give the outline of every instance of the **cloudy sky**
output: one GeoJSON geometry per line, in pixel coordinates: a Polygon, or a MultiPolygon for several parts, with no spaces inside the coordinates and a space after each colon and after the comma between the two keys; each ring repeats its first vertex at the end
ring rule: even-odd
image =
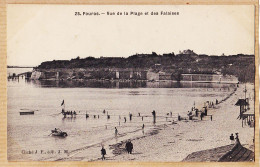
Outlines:
{"type": "Polygon", "coordinates": [[[108,5],[104,6],[70,5],[8,5],[7,10],[7,65],[32,66],[38,66],[42,61],[61,60],[69,60],[78,56],[82,58],[90,56],[97,57],[103,56],[126,57],[138,53],[147,53],[156,52],[160,54],[173,52],[177,54],[180,50],[191,49],[199,54],[220,55],[223,53],[227,55],[240,53],[249,54],[254,54],[254,6],[233,5],[223,6],[169,6],[165,5],[159,6],[135,6],[131,5],[113,6],[108,5]],[[179,16],[153,16],[149,15],[137,16],[131,15],[123,16],[107,16],[106,14],[98,16],[75,16],[75,12],[98,12],[102,13],[111,12],[121,12],[159,12],[164,11],[179,12],[179,16]]]}

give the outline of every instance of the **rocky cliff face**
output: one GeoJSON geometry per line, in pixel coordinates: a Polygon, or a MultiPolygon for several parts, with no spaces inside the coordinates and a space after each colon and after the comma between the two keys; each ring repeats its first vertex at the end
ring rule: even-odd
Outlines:
{"type": "Polygon", "coordinates": [[[42,72],[43,71],[46,79],[55,79],[55,77],[61,79],[73,78],[84,79],[113,79],[111,78],[127,79],[131,78],[136,79],[145,79],[147,71],[152,69],[152,71],[157,73],[153,75],[149,75],[148,79],[152,77],[156,81],[158,77],[157,71],[160,71],[159,78],[166,80],[179,80],[181,74],[213,74],[220,73],[224,76],[230,75],[231,76],[236,76],[240,82],[254,82],[255,72],[255,55],[247,55],[241,54],[225,56],[218,56],[198,55],[189,50],[177,55],[173,54],[174,53],[169,54],[157,55],[156,53],[148,54],[138,54],[125,58],[98,58],[88,57],[83,59],[79,58],[68,60],[55,60],[42,63],[35,69],[42,72]],[[49,72],[58,72],[60,74],[52,73],[49,72]]]}
{"type": "Polygon", "coordinates": [[[238,81],[237,77],[229,75],[223,76],[224,75],[208,74],[181,74],[179,78],[173,71],[169,71],[165,72],[157,70],[131,69],[85,69],[81,68],[69,69],[64,69],[48,69],[36,70],[32,72],[31,79],[36,80],[59,80],[82,79],[91,79],[104,80],[102,79],[111,80],[119,79],[122,80],[131,80],[129,79],[138,80],[142,80],[155,81],[164,80],[181,81],[204,82],[216,82],[233,83],[237,83],[238,81]]]}
{"type": "Polygon", "coordinates": [[[33,71],[31,75],[31,79],[36,80],[40,79],[40,78],[42,74],[42,72],[38,71],[33,71]]]}

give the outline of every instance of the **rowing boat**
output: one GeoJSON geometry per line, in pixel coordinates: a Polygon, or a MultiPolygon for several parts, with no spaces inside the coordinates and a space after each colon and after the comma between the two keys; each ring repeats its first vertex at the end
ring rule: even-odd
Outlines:
{"type": "Polygon", "coordinates": [[[20,112],[20,115],[34,115],[34,111],[28,111],[26,112],[20,112]]]}

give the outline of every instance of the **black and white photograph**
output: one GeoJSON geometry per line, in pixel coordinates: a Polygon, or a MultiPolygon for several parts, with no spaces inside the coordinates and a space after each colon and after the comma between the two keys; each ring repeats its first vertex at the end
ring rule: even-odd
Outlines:
{"type": "Polygon", "coordinates": [[[7,11],[7,161],[61,161],[142,162],[255,162],[255,156],[255,5],[71,5],[7,4],[7,11]]]}

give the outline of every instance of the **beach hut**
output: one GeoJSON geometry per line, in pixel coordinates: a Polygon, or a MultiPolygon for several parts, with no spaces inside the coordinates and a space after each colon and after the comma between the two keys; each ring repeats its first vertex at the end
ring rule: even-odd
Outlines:
{"type": "Polygon", "coordinates": [[[255,115],[253,110],[249,110],[243,113],[242,114],[242,128],[244,125],[248,125],[250,127],[254,127],[255,125],[255,115]]]}
{"type": "Polygon", "coordinates": [[[240,115],[239,116],[241,120],[242,116],[242,115],[245,111],[246,112],[248,104],[249,105],[246,99],[239,99],[236,103],[235,105],[238,106],[240,106],[240,115]]]}

